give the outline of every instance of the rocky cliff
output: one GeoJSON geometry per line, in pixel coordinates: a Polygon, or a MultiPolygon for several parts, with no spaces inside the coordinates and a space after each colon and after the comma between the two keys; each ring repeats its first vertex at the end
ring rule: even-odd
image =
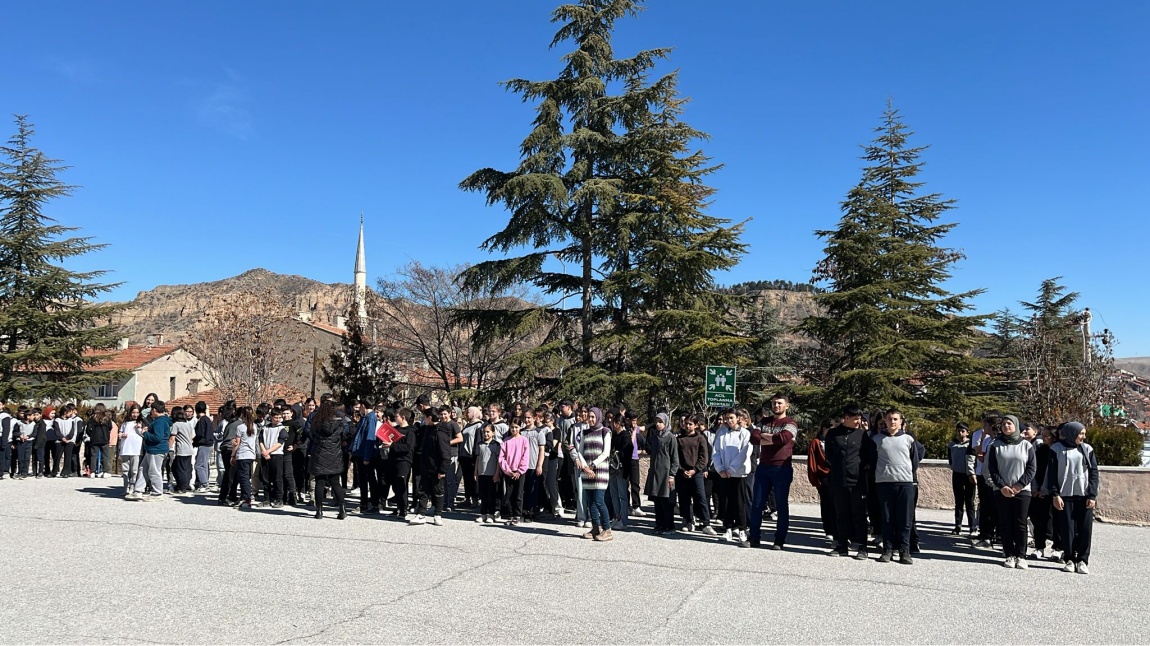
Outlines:
{"type": "Polygon", "coordinates": [[[148,336],[163,335],[165,343],[178,342],[184,338],[203,312],[232,295],[247,292],[266,296],[268,307],[285,309],[294,314],[308,311],[313,321],[334,325],[352,298],[352,285],[340,283],[328,284],[295,275],[280,275],[261,268],[251,270],[234,277],[218,281],[186,285],[164,285],[148,291],[140,292],[127,308],[114,317],[112,322],[120,325],[133,344],[144,342],[148,336]]]}

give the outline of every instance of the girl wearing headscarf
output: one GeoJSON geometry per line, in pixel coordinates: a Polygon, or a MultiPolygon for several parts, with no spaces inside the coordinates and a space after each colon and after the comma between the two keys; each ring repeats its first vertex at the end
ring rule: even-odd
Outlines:
{"type": "Polygon", "coordinates": [[[1088,563],[1090,552],[1093,517],[1099,486],[1099,473],[1096,456],[1092,447],[1085,442],[1086,428],[1079,422],[1068,422],[1061,425],[1058,430],[1059,441],[1052,446],[1042,492],[1052,496],[1056,525],[1062,529],[1059,533],[1063,548],[1064,572],[1089,573],[1088,563]]]}
{"type": "Polygon", "coordinates": [[[582,535],[586,539],[592,539],[603,542],[613,539],[605,499],[610,473],[609,460],[612,450],[612,433],[602,425],[603,412],[598,408],[590,408],[587,419],[589,427],[583,431],[580,452],[581,473],[584,504],[592,524],[592,530],[582,535]]]}
{"type": "Polygon", "coordinates": [[[990,479],[995,490],[996,506],[999,513],[999,527],[1005,558],[1003,566],[1009,568],[1027,569],[1028,565],[1025,558],[1027,549],[1027,523],[1031,494],[1030,486],[1036,471],[1035,449],[1031,443],[1023,440],[1018,419],[1012,415],[1005,415],[1000,422],[1000,432],[987,451],[987,466],[990,479]]]}
{"type": "Polygon", "coordinates": [[[669,416],[665,413],[657,413],[653,430],[648,431],[648,448],[651,458],[645,486],[645,493],[654,504],[655,512],[655,524],[654,531],[657,535],[674,532],[674,505],[672,497],[675,477],[679,470],[679,463],[677,439],[670,429],[669,416]]]}

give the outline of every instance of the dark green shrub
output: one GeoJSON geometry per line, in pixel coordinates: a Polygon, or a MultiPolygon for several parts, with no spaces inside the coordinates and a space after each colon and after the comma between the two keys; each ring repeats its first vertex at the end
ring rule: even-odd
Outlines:
{"type": "Polygon", "coordinates": [[[947,446],[954,436],[955,424],[948,422],[937,422],[922,420],[916,420],[908,424],[908,429],[926,449],[925,459],[948,459],[948,453],[947,446]]]}
{"type": "Polygon", "coordinates": [[[1131,427],[1105,426],[1087,428],[1086,442],[1093,447],[1099,465],[1118,466],[1141,466],[1141,459],[1144,440],[1140,432],[1131,427]]]}

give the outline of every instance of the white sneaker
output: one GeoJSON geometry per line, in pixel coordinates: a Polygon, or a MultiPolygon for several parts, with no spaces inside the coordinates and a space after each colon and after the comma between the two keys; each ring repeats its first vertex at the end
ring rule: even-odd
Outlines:
{"type": "Polygon", "coordinates": [[[682,533],[691,533],[694,529],[693,525],[685,524],[680,527],[679,531],[682,533]]]}
{"type": "Polygon", "coordinates": [[[431,523],[436,526],[442,526],[443,522],[441,516],[436,515],[432,519],[431,523]]]}
{"type": "Polygon", "coordinates": [[[556,513],[556,516],[561,519],[564,519],[569,518],[568,517],[567,513],[562,509],[558,509],[556,513]]]}
{"type": "Polygon", "coordinates": [[[708,525],[703,528],[701,532],[706,535],[713,536],[717,535],[717,532],[713,528],[708,525]]]}
{"type": "Polygon", "coordinates": [[[1074,562],[1070,561],[1066,561],[1062,567],[1062,571],[1068,573],[1074,573],[1076,570],[1074,562]]]}
{"type": "Polygon", "coordinates": [[[1078,574],[1089,575],[1089,569],[1087,563],[1083,562],[1079,562],[1076,566],[1076,570],[1078,574]]]}
{"type": "Polygon", "coordinates": [[[1018,569],[1027,570],[1029,567],[1029,565],[1025,559],[1019,558],[1015,558],[1015,568],[1018,569]]]}
{"type": "Polygon", "coordinates": [[[732,530],[728,529],[724,533],[721,537],[720,541],[728,542],[732,540],[732,530]]]}
{"type": "Polygon", "coordinates": [[[475,522],[478,523],[484,523],[488,520],[486,516],[482,516],[480,517],[475,518],[475,522]]]}
{"type": "Polygon", "coordinates": [[[427,523],[426,517],[421,514],[419,514],[408,520],[408,524],[413,525],[421,525],[427,523]]]}
{"type": "Polygon", "coordinates": [[[643,517],[647,514],[639,507],[635,507],[631,509],[630,514],[631,515],[639,517],[643,517]]]}
{"type": "Polygon", "coordinates": [[[1013,557],[1006,557],[1002,565],[1006,568],[1014,568],[1016,565],[1017,559],[1013,557]]]}

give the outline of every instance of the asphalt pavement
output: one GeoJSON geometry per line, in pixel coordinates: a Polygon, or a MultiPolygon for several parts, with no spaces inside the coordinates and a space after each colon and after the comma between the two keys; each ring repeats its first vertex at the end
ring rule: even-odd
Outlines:
{"type": "Polygon", "coordinates": [[[476,524],[470,514],[449,515],[443,526],[410,526],[384,516],[313,519],[311,508],[257,509],[247,513],[215,505],[214,496],[167,497],[151,502],[124,502],[116,479],[0,480],[0,544],[6,556],[0,579],[0,643],[482,643],[616,643],[697,644],[724,643],[1144,643],[1150,638],[1147,603],[1150,575],[1150,529],[1096,524],[1090,575],[1065,574],[1050,562],[1036,562],[1028,571],[1002,569],[1000,556],[948,536],[950,512],[919,510],[924,551],[912,566],[828,557],[815,506],[795,506],[788,550],[744,549],[697,534],[653,537],[650,514],[606,544],[583,540],[573,522],[526,524],[516,528],[476,524]]]}

